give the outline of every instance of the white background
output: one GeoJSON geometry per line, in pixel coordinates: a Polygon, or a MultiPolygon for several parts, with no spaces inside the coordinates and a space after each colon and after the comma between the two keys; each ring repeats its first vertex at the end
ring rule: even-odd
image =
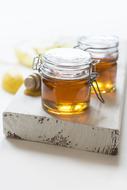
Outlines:
{"type": "MultiPolygon", "coordinates": [[[[2,121],[0,124],[0,190],[38,190],[42,189],[47,190],[96,190],[107,189],[111,190],[122,189],[122,190],[127,189],[127,142],[126,138],[127,134],[126,124],[126,120],[124,120],[122,135],[120,156],[114,157],[84,152],[35,143],[12,140],[8,140],[3,136],[2,129],[2,121]]],[[[115,34],[123,38],[127,39],[127,9],[126,0],[39,0],[0,0],[0,61],[0,78],[8,68],[15,66],[16,64],[12,51],[16,44],[21,41],[60,36],[73,36],[89,34],[115,34]]],[[[0,112],[2,112],[13,97],[5,92],[0,88],[0,112]]],[[[25,73],[30,72],[26,69],[20,66],[20,70],[25,73]]],[[[126,102],[125,107],[127,106],[126,102]]]]}

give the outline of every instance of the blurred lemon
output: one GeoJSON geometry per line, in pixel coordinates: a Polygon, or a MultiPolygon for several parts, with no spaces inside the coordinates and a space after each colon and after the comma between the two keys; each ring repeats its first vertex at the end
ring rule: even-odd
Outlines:
{"type": "Polygon", "coordinates": [[[14,70],[13,71],[12,69],[8,71],[4,74],[2,82],[3,89],[10,93],[15,94],[20,87],[23,83],[24,81],[23,77],[18,71],[14,70]]]}
{"type": "Polygon", "coordinates": [[[23,51],[17,49],[16,51],[16,55],[19,62],[20,63],[23,65],[26,65],[24,66],[32,68],[33,57],[35,56],[30,56],[27,52],[23,52],[23,51]]]}
{"type": "Polygon", "coordinates": [[[33,58],[39,54],[44,54],[47,50],[55,48],[70,47],[72,47],[72,45],[66,42],[67,43],[61,42],[57,42],[46,44],[43,42],[39,43],[32,43],[34,44],[29,43],[23,44],[15,49],[16,55],[17,58],[19,63],[27,67],[28,67],[32,68],[33,60],[33,58]]]}

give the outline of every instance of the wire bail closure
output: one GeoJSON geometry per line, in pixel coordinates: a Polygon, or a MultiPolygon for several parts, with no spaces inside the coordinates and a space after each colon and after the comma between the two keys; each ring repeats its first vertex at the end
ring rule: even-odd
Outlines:
{"type": "Polygon", "coordinates": [[[96,79],[96,78],[98,74],[97,72],[92,72],[94,73],[90,74],[90,78],[88,82],[89,84],[93,89],[97,97],[101,103],[105,103],[105,102],[102,96],[100,89],[98,85],[98,83],[96,79]],[[94,84],[93,85],[93,83],[94,83],[94,84]],[[96,86],[95,87],[95,85],[96,85],[96,86]]]}
{"type": "MultiPolygon", "coordinates": [[[[89,78],[88,82],[90,86],[91,87],[92,87],[97,97],[101,103],[104,103],[105,102],[102,96],[100,89],[96,80],[96,78],[98,74],[97,72],[92,72],[91,74],[89,69],[89,78]],[[96,84],[96,88],[95,86],[96,84]]],[[[41,66],[43,64],[42,59],[42,57],[40,53],[38,56],[34,57],[33,62],[32,70],[33,68],[33,70],[37,70],[39,73],[43,73],[40,71],[42,71],[41,66]]],[[[94,62],[93,60],[93,64],[90,65],[90,70],[91,68],[96,61],[94,62]]]]}
{"type": "MultiPolygon", "coordinates": [[[[89,46],[83,49],[81,50],[85,51],[89,49],[93,49],[93,48],[89,46]]],[[[78,44],[76,45],[72,48],[76,48],[76,49],[80,47],[80,45],[78,44]]]]}
{"type": "Polygon", "coordinates": [[[33,62],[32,69],[35,70],[37,70],[40,74],[41,72],[41,65],[43,64],[42,61],[42,57],[40,53],[38,56],[34,57],[33,62]]]}
{"type": "MultiPolygon", "coordinates": [[[[96,67],[92,67],[94,68],[94,70],[91,75],[89,71],[89,74],[90,78],[88,82],[89,82],[89,84],[93,89],[97,97],[101,103],[104,103],[105,102],[102,96],[102,94],[98,85],[98,83],[96,79],[96,78],[98,74],[96,71],[96,67]],[[96,84],[96,88],[95,86],[96,84]]],[[[98,63],[100,62],[98,60],[94,60],[93,58],[93,64],[92,62],[91,67],[94,66],[98,63]]],[[[93,49],[93,48],[89,46],[89,47],[83,49],[83,51],[85,51],[89,49],[93,49]]],[[[80,46],[78,43],[77,45],[72,48],[79,48],[80,46]]]]}

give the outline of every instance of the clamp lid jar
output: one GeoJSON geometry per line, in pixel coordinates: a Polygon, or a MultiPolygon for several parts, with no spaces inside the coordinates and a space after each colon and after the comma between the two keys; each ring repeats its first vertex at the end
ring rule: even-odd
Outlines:
{"type": "Polygon", "coordinates": [[[40,64],[35,64],[34,69],[38,69],[42,77],[42,104],[44,109],[49,112],[55,114],[69,115],[70,114],[78,114],[84,112],[85,109],[89,106],[90,98],[90,87],[89,83],[90,77],[92,70],[91,65],[93,61],[89,53],[83,51],[79,49],[69,48],[58,48],[47,51],[43,56],[42,56],[40,64]]]}
{"type": "Polygon", "coordinates": [[[86,51],[90,52],[93,58],[98,59],[98,58],[101,59],[101,58],[104,59],[104,58],[106,59],[110,59],[110,61],[114,61],[113,62],[117,60],[118,58],[118,51],[119,41],[117,36],[81,36],[83,37],[79,38],[77,46],[81,49],[86,51]]]}
{"type": "Polygon", "coordinates": [[[111,92],[115,90],[116,77],[117,65],[117,61],[119,53],[118,49],[119,43],[118,37],[114,36],[84,36],[79,39],[77,43],[77,48],[81,49],[90,53],[93,59],[98,61],[94,69],[95,70],[99,73],[99,77],[97,79],[98,84],[101,91],[103,93],[111,92]]]}

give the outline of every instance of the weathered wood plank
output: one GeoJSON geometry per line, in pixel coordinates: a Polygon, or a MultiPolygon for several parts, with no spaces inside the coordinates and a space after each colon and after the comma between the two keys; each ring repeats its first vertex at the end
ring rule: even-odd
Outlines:
{"type": "Polygon", "coordinates": [[[24,95],[23,92],[24,87],[22,87],[15,97],[13,101],[5,111],[3,114],[3,122],[4,132],[6,136],[21,139],[40,142],[57,145],[64,146],[64,147],[80,149],[95,152],[108,154],[115,155],[118,153],[120,137],[120,133],[124,100],[126,73],[126,67],[125,69],[126,61],[125,46],[120,47],[120,56],[118,64],[117,83],[117,89],[116,93],[112,93],[104,96],[106,102],[103,106],[94,96],[92,97],[91,106],[84,114],[77,116],[70,116],[54,117],[45,112],[41,107],[41,102],[40,98],[30,97],[24,95]]]}

